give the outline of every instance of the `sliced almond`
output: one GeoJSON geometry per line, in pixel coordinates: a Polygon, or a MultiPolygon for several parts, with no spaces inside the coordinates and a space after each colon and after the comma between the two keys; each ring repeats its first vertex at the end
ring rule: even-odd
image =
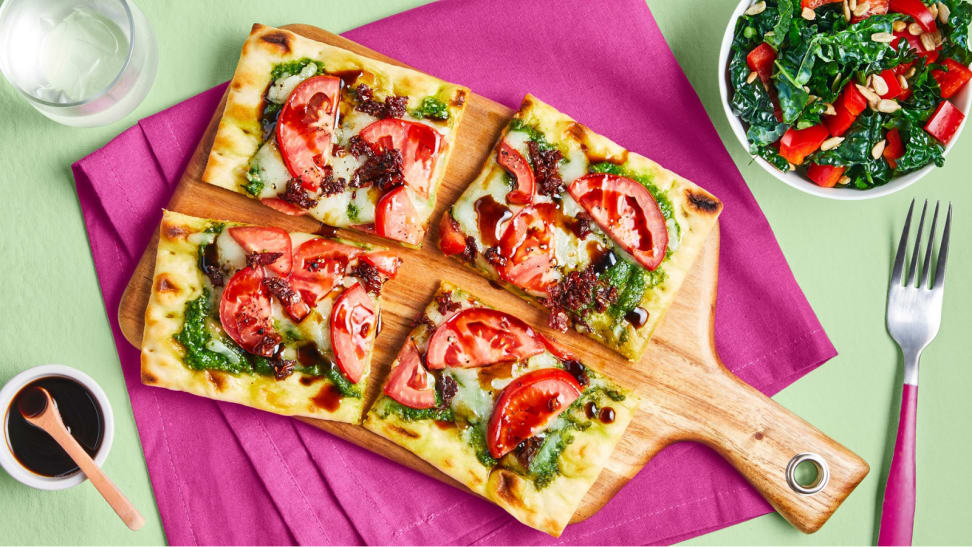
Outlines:
{"type": "Polygon", "coordinates": [[[788,165],[789,171],[796,171],[797,168],[798,167],[791,162],[788,162],[788,165]]]}
{"type": "Polygon", "coordinates": [[[902,90],[906,90],[909,88],[909,84],[907,78],[904,77],[904,75],[898,75],[898,83],[902,90]]]}
{"type": "Polygon", "coordinates": [[[759,1],[750,6],[743,14],[751,16],[757,15],[765,11],[766,7],[766,1],[759,1]]]}
{"type": "Polygon", "coordinates": [[[808,104],[811,104],[816,101],[819,100],[819,97],[815,95],[811,94],[808,97],[808,104]]]}
{"type": "Polygon", "coordinates": [[[861,93],[868,101],[869,103],[873,102],[876,103],[881,100],[880,96],[876,94],[873,90],[867,87],[863,86],[859,84],[855,84],[858,89],[861,93]]]}
{"type": "Polygon", "coordinates": [[[807,20],[811,21],[815,19],[815,11],[808,7],[804,7],[801,13],[801,17],[807,20]]]}
{"type": "Polygon", "coordinates": [[[913,78],[916,73],[917,68],[913,66],[912,66],[905,72],[904,76],[907,78],[913,78]]]}
{"type": "Polygon", "coordinates": [[[932,16],[937,18],[939,14],[939,9],[938,7],[940,3],[934,3],[928,6],[927,7],[928,11],[932,14],[932,16]]]}
{"type": "Polygon", "coordinates": [[[883,139],[876,144],[875,144],[871,151],[871,155],[873,159],[877,159],[881,157],[885,148],[886,144],[886,140],[883,139]]]}
{"type": "Polygon", "coordinates": [[[901,20],[897,20],[892,24],[892,28],[894,32],[899,32],[903,31],[907,28],[908,24],[901,20]]]}
{"type": "Polygon", "coordinates": [[[938,14],[938,18],[941,23],[946,24],[948,23],[950,15],[950,9],[948,5],[943,2],[937,2],[938,14]]]}
{"type": "Polygon", "coordinates": [[[872,75],[870,79],[871,81],[871,88],[880,96],[886,95],[890,91],[887,83],[883,77],[879,75],[872,75]]]}
{"type": "Polygon", "coordinates": [[[775,31],[770,30],[772,31],[768,31],[764,34],[764,38],[768,38],[774,36],[775,36],[775,31]]]}
{"type": "Polygon", "coordinates": [[[870,9],[870,3],[866,1],[864,2],[858,2],[857,6],[852,10],[854,15],[858,17],[862,16],[867,13],[870,9]]]}
{"type": "Polygon", "coordinates": [[[848,0],[844,0],[843,5],[843,13],[845,21],[849,21],[848,22],[852,19],[851,15],[852,11],[849,5],[848,0]]]}
{"type": "Polygon", "coordinates": [[[857,4],[858,4],[857,0],[849,0],[849,7],[851,11],[853,11],[857,9],[857,4]]]}
{"type": "Polygon", "coordinates": [[[746,79],[746,83],[749,84],[753,83],[756,79],[758,75],[756,71],[751,71],[748,75],[746,79]]]}
{"type": "Polygon", "coordinates": [[[934,50],[936,47],[935,39],[932,33],[922,33],[920,36],[920,40],[923,47],[926,51],[934,50]]]}
{"type": "Polygon", "coordinates": [[[879,112],[888,113],[892,113],[900,109],[901,107],[895,100],[887,99],[882,99],[878,104],[877,109],[879,112]]]}
{"type": "Polygon", "coordinates": [[[851,180],[849,176],[843,175],[838,179],[837,184],[841,185],[845,185],[850,184],[851,180]]]}
{"type": "Polygon", "coordinates": [[[827,139],[821,144],[820,149],[825,151],[833,149],[837,147],[844,141],[844,137],[835,136],[827,139]]]}
{"type": "Polygon", "coordinates": [[[807,86],[803,86],[803,90],[807,93],[809,94],[810,90],[811,89],[807,86]]]}
{"type": "Polygon", "coordinates": [[[880,32],[871,34],[871,40],[875,42],[884,43],[890,43],[894,38],[893,34],[886,32],[880,32]]]}
{"type": "Polygon", "coordinates": [[[908,32],[912,35],[917,36],[921,35],[924,31],[920,25],[915,22],[911,22],[907,27],[908,32]]]}
{"type": "Polygon", "coordinates": [[[836,115],[836,111],[833,105],[829,103],[827,103],[824,112],[825,115],[836,115]]]}

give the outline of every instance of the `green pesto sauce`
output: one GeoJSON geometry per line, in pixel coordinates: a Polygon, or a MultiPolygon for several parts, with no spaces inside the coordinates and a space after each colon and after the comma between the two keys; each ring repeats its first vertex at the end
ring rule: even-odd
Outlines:
{"type": "Polygon", "coordinates": [[[449,111],[447,105],[435,97],[429,96],[423,99],[418,109],[412,111],[412,115],[416,118],[421,119],[425,118],[435,120],[444,121],[449,119],[449,111]]]}
{"type": "Polygon", "coordinates": [[[411,408],[401,404],[387,396],[383,396],[378,411],[380,417],[385,418],[390,415],[394,415],[406,421],[432,420],[448,422],[454,422],[454,416],[451,409],[432,408],[422,409],[411,408]]]}
{"type": "Polygon", "coordinates": [[[222,222],[211,221],[205,229],[204,232],[205,233],[220,235],[225,228],[226,224],[222,222]]]}
{"type": "Polygon", "coordinates": [[[548,150],[556,148],[556,146],[550,143],[546,138],[543,132],[539,130],[536,126],[528,124],[519,118],[515,118],[509,123],[510,130],[525,132],[529,137],[529,139],[537,144],[540,150],[548,150]]]}
{"type": "Polygon", "coordinates": [[[210,330],[205,323],[210,311],[210,294],[208,290],[204,290],[200,296],[186,304],[185,313],[185,320],[182,330],[174,336],[175,340],[181,344],[186,352],[184,361],[188,367],[197,370],[218,370],[236,374],[243,372],[250,372],[253,368],[245,351],[232,341],[225,337],[219,340],[229,351],[230,355],[210,350],[207,346],[214,340],[210,330]]]}
{"type": "Polygon", "coordinates": [[[463,431],[463,437],[469,446],[473,449],[478,460],[482,465],[488,468],[492,468],[498,464],[497,460],[491,456],[487,446],[485,432],[485,424],[481,423],[477,424],[471,424],[463,431]]]}
{"type": "Polygon", "coordinates": [[[357,222],[359,213],[359,209],[353,202],[349,202],[347,206],[347,215],[349,219],[353,222],[357,222]]]}
{"type": "Polygon", "coordinates": [[[667,277],[666,272],[661,268],[651,271],[646,270],[624,259],[619,257],[618,262],[601,274],[600,278],[619,290],[619,297],[609,308],[609,312],[616,321],[623,319],[626,314],[641,303],[646,290],[652,289],[662,283],[667,277]]]}
{"type": "Polygon", "coordinates": [[[278,64],[274,66],[271,72],[271,81],[274,82],[281,77],[285,75],[296,75],[301,73],[305,67],[312,63],[318,67],[315,75],[320,75],[324,73],[324,64],[318,61],[310,59],[305,57],[300,59],[278,64]]]}
{"type": "Polygon", "coordinates": [[[260,166],[256,161],[252,161],[246,176],[247,183],[243,184],[243,189],[251,196],[256,197],[260,195],[264,187],[264,182],[260,175],[260,166]]]}
{"type": "Polygon", "coordinates": [[[301,365],[295,366],[295,372],[299,372],[311,376],[328,378],[343,396],[353,398],[361,398],[362,394],[360,388],[348,379],[333,362],[320,362],[310,367],[301,365]]]}

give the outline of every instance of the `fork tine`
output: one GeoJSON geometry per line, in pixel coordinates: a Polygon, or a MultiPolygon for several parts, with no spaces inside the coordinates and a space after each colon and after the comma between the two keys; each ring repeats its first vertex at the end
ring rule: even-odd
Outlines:
{"type": "Polygon", "coordinates": [[[936,205],[930,229],[929,237],[925,255],[918,283],[919,288],[928,288],[930,276],[930,261],[935,239],[935,233],[937,222],[937,217],[939,210],[939,202],[936,202],[936,205]]]}
{"type": "Polygon", "coordinates": [[[949,247],[949,242],[950,224],[952,213],[951,202],[949,206],[938,256],[935,279],[932,288],[939,289],[943,288],[945,270],[949,247]]]}
{"type": "Polygon", "coordinates": [[[913,199],[911,203],[903,230],[900,239],[895,258],[891,279],[891,285],[901,285],[902,273],[904,259],[907,247],[907,240],[909,233],[910,225],[915,201],[913,199]]]}
{"type": "Polygon", "coordinates": [[[923,207],[916,235],[915,244],[911,258],[905,286],[912,286],[916,277],[917,262],[920,254],[920,247],[923,228],[927,207],[927,200],[926,200],[923,207]]]}

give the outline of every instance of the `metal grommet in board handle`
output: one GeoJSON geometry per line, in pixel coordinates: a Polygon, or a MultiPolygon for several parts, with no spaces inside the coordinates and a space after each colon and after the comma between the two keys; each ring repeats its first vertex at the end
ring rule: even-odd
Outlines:
{"type": "Polygon", "coordinates": [[[786,480],[791,489],[800,494],[813,494],[819,492],[828,484],[830,476],[829,468],[826,462],[820,455],[808,452],[804,452],[793,457],[788,464],[786,470],[786,480]],[[795,475],[797,467],[805,461],[809,461],[817,468],[817,479],[810,485],[804,486],[797,481],[795,475]]]}

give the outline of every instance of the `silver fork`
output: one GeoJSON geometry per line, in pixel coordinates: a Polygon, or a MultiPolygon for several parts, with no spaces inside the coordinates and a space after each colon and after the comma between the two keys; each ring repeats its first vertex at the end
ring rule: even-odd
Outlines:
{"type": "Polygon", "coordinates": [[[949,204],[934,276],[931,280],[931,261],[939,206],[936,202],[927,246],[921,269],[917,268],[928,201],[923,206],[909,266],[905,273],[905,258],[911,221],[914,205],[912,201],[897,250],[889,287],[887,313],[887,325],[889,332],[902,350],[904,366],[901,406],[896,442],[885,490],[878,545],[911,545],[914,519],[916,494],[915,469],[916,412],[919,358],[924,349],[938,333],[940,326],[951,217],[951,204],[949,204]]]}

